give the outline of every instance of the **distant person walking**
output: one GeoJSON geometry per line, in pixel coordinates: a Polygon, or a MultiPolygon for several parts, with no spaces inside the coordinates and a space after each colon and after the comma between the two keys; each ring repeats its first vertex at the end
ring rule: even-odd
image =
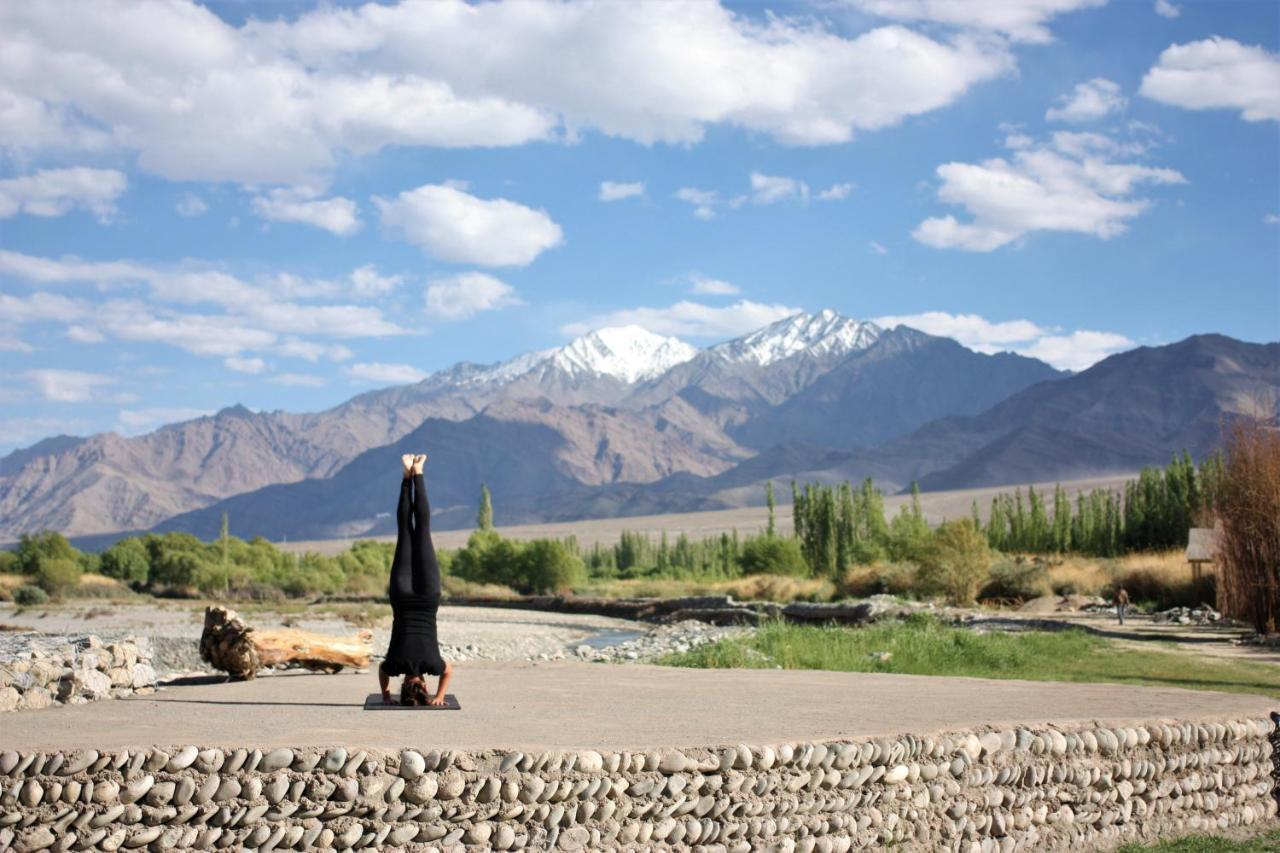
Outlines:
{"type": "Polygon", "coordinates": [[[403,474],[397,508],[397,538],[391,569],[389,596],[393,612],[393,624],[388,649],[378,672],[380,689],[384,703],[392,703],[388,682],[392,676],[404,676],[400,694],[400,704],[443,706],[453,667],[440,656],[436,620],[441,594],[440,571],[430,533],[429,509],[423,473],[426,455],[407,455],[402,456],[403,474]],[[427,691],[423,675],[439,676],[438,689],[433,697],[427,691]]]}
{"type": "Polygon", "coordinates": [[[1115,605],[1119,624],[1123,625],[1126,610],[1130,604],[1130,599],[1129,595],[1124,587],[1119,587],[1115,596],[1115,605]]]}

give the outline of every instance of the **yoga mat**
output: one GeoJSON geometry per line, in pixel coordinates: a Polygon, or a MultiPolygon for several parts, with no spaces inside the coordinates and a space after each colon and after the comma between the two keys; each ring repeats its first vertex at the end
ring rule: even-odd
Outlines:
{"type": "Polygon", "coordinates": [[[364,710],[369,711],[391,710],[410,711],[435,711],[460,710],[460,704],[454,694],[446,694],[445,704],[441,706],[419,705],[401,705],[397,702],[390,704],[384,703],[380,693],[367,694],[364,704],[364,710]]]}

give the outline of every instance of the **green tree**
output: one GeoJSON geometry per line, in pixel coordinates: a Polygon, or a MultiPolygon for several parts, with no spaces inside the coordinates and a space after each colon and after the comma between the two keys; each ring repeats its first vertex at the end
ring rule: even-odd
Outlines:
{"type": "Polygon", "coordinates": [[[582,560],[568,550],[562,542],[552,539],[537,539],[525,544],[519,560],[519,572],[512,585],[520,591],[538,594],[564,592],[585,579],[585,572],[582,560]]]}
{"type": "Polygon", "coordinates": [[[770,538],[776,535],[775,513],[776,507],[776,503],[772,479],[766,482],[766,500],[768,512],[766,533],[770,538]]]}
{"type": "Polygon", "coordinates": [[[101,562],[101,573],[123,582],[141,586],[147,583],[149,572],[149,562],[147,549],[141,540],[135,537],[130,537],[118,541],[102,553],[101,562]]]}
{"type": "Polygon", "coordinates": [[[47,530],[34,534],[22,534],[14,551],[17,558],[17,570],[23,574],[34,574],[38,571],[40,563],[45,560],[64,559],[74,561],[78,559],[78,552],[62,534],[47,530]]]}
{"type": "Polygon", "coordinates": [[[477,518],[477,527],[481,530],[487,531],[493,529],[493,510],[490,492],[486,484],[482,483],[480,500],[477,518]]]}
{"type": "Polygon", "coordinates": [[[964,605],[974,602],[978,590],[989,573],[991,562],[991,553],[985,536],[967,520],[942,523],[935,531],[930,544],[920,562],[919,578],[928,587],[943,593],[952,603],[964,605]]]}
{"type": "Polygon", "coordinates": [[[765,535],[749,539],[743,544],[738,562],[743,574],[773,574],[795,576],[808,576],[809,569],[797,539],[765,535]]]}
{"type": "Polygon", "coordinates": [[[75,589],[79,582],[82,572],[80,564],[76,559],[60,558],[41,558],[35,574],[36,584],[42,589],[53,596],[61,596],[75,589]]]}
{"type": "Polygon", "coordinates": [[[890,559],[898,561],[918,561],[929,541],[931,532],[923,513],[918,485],[913,482],[910,505],[904,505],[889,524],[888,531],[887,551],[890,559]]]}

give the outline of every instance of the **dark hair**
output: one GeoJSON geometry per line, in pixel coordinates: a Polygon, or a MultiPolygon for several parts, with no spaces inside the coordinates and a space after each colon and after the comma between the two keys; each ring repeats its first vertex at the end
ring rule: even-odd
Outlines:
{"type": "Polygon", "coordinates": [[[426,690],[425,685],[420,676],[406,675],[402,681],[401,687],[400,704],[404,705],[425,704],[426,698],[426,690]]]}

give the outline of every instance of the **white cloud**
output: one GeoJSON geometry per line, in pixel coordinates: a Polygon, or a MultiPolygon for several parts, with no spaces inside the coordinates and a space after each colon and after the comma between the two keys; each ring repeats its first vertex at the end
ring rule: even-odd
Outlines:
{"type": "Polygon", "coordinates": [[[1238,109],[1246,121],[1280,120],[1280,56],[1259,46],[1247,46],[1231,39],[1214,36],[1197,42],[1171,46],[1162,52],[1157,63],[1144,75],[1139,94],[1162,103],[1189,109],[1238,109]]]}
{"type": "Polygon", "coordinates": [[[116,200],[127,190],[128,180],[124,174],[115,170],[76,167],[70,168],[40,170],[31,175],[0,180],[0,219],[8,218],[20,213],[43,217],[56,217],[64,215],[76,208],[87,210],[103,221],[109,220],[116,211],[116,200]]]}
{"type": "Polygon", "coordinates": [[[1273,225],[1280,224],[1280,214],[1270,213],[1263,216],[1263,223],[1273,225]]]}
{"type": "MultiPolygon", "coordinates": [[[[145,286],[149,300],[113,299],[92,308],[78,301],[40,292],[27,299],[0,294],[0,308],[7,309],[3,317],[13,323],[47,320],[76,324],[75,339],[86,340],[105,334],[121,340],[164,343],[201,355],[228,357],[275,347],[281,335],[290,337],[280,352],[314,359],[324,355],[337,360],[350,357],[350,350],[301,341],[301,335],[334,338],[385,337],[403,334],[407,330],[384,317],[380,308],[371,305],[314,303],[280,298],[287,296],[311,299],[336,293],[347,286],[332,282],[316,282],[283,273],[250,283],[216,269],[155,267],[131,261],[87,261],[72,257],[53,259],[0,250],[0,273],[38,284],[87,283],[103,291],[129,291],[145,286]],[[166,305],[212,304],[224,310],[223,314],[202,314],[174,310],[166,305]]],[[[352,289],[381,288],[388,283],[369,268],[353,272],[352,289]]]]}
{"type": "Polygon", "coordinates": [[[323,377],[309,374],[290,373],[286,372],[267,377],[268,382],[285,386],[298,387],[322,387],[327,383],[323,377]]]}
{"type": "Polygon", "coordinates": [[[856,184],[848,182],[834,184],[825,189],[818,192],[816,198],[821,201],[836,201],[845,199],[853,193],[856,188],[856,184]]]}
{"type": "Polygon", "coordinates": [[[1123,335],[1094,331],[1076,331],[1066,335],[1051,335],[1043,337],[1021,350],[1021,354],[1040,359],[1060,369],[1077,371],[1085,369],[1110,355],[1133,347],[1135,343],[1123,335]]]}
{"type": "Polygon", "coordinates": [[[434,279],[428,283],[425,294],[426,309],[429,316],[444,321],[453,321],[466,319],[480,312],[523,304],[511,286],[493,276],[478,272],[467,272],[451,276],[434,279]]]}
{"type": "Polygon", "coordinates": [[[694,273],[689,276],[692,293],[704,295],[737,295],[741,290],[735,285],[729,282],[694,273]]]}
{"type": "Polygon", "coordinates": [[[81,343],[99,343],[105,340],[105,336],[98,330],[88,326],[74,324],[67,327],[65,334],[71,340],[81,343]]]}
{"type": "MultiPolygon", "coordinates": [[[[464,3],[459,0],[332,6],[235,26],[191,2],[137,4],[102,0],[90,3],[6,3],[0,14],[9,59],[0,70],[0,146],[36,151],[49,144],[133,151],[142,170],[173,179],[292,185],[320,180],[344,157],[392,146],[488,147],[573,138],[588,130],[645,143],[696,143],[710,126],[733,126],[790,144],[833,144],[951,104],[972,87],[1013,69],[1013,58],[1001,41],[966,37],[943,42],[898,26],[884,26],[847,38],[809,14],[761,16],[737,13],[714,2],[568,4],[555,2],[464,3]]],[[[1040,0],[1050,5],[1082,0],[1040,0]]]]}
{"type": "Polygon", "coordinates": [[[84,303],[56,294],[38,292],[26,297],[20,297],[0,292],[0,323],[18,325],[48,321],[67,323],[77,320],[87,314],[89,309],[84,303]]]}
{"type": "Polygon", "coordinates": [[[339,345],[324,345],[309,341],[297,339],[283,341],[273,350],[283,356],[299,358],[313,363],[318,361],[322,358],[336,362],[340,362],[350,360],[354,354],[349,348],[339,345]]]}
{"type": "Polygon", "coordinates": [[[694,214],[698,219],[708,220],[715,217],[715,207],[718,202],[718,196],[716,192],[689,187],[679,188],[674,194],[674,198],[694,206],[694,214]]]}
{"type": "Polygon", "coordinates": [[[137,410],[121,410],[118,415],[118,430],[124,435],[134,435],[149,432],[163,425],[193,420],[213,414],[211,410],[189,407],[151,407],[137,410]]]}
{"type": "Polygon", "coordinates": [[[260,350],[268,348],[276,342],[276,335],[269,331],[254,327],[237,318],[220,315],[186,314],[169,311],[154,311],[146,304],[124,301],[111,301],[99,307],[95,319],[96,325],[105,333],[117,339],[134,342],[167,344],[197,355],[224,357],[236,356],[248,350],[260,350]]]}
{"type": "Polygon", "coordinates": [[[928,22],[1001,33],[1016,41],[1047,44],[1053,38],[1046,25],[1053,17],[1076,10],[1104,5],[1108,0],[846,0],[852,6],[877,15],[897,20],[928,22]]]}
{"type": "Polygon", "coordinates": [[[257,196],[252,201],[253,210],[262,218],[274,221],[306,224],[322,229],[339,236],[349,236],[357,232],[361,226],[355,202],[344,197],[320,198],[316,191],[304,188],[278,188],[269,190],[265,196],[257,196]]]}
{"type": "Polygon", "coordinates": [[[1043,360],[1058,369],[1081,370],[1112,354],[1135,346],[1134,342],[1120,334],[1083,330],[1064,333],[1056,329],[1048,329],[1025,319],[993,322],[977,314],[956,314],[934,311],[916,314],[879,317],[873,321],[885,328],[903,325],[934,335],[952,338],[970,349],[984,353],[1008,351],[1043,360]]]}
{"type": "Polygon", "coordinates": [[[605,181],[600,184],[599,193],[599,200],[607,202],[622,200],[635,197],[642,197],[645,193],[645,182],[639,182],[621,183],[609,181],[605,181]]]}
{"type": "Polygon", "coordinates": [[[1059,97],[1057,106],[1050,108],[1044,116],[1050,121],[1081,122],[1096,120],[1123,109],[1127,103],[1118,84],[1105,78],[1095,78],[1085,82],[1077,84],[1072,92],[1059,97]]]}
{"type": "Polygon", "coordinates": [[[376,268],[372,264],[359,267],[350,274],[349,278],[353,291],[360,297],[372,297],[385,295],[393,290],[403,283],[405,277],[398,275],[383,276],[379,274],[376,268]]]}
{"type": "Polygon", "coordinates": [[[265,361],[260,358],[254,357],[229,357],[224,360],[224,365],[229,369],[238,372],[255,375],[263,372],[267,366],[265,361]]]}
{"type": "Polygon", "coordinates": [[[1155,0],[1154,6],[1154,10],[1157,15],[1169,19],[1178,18],[1181,12],[1180,8],[1168,0],[1155,0]]]}
{"type": "Polygon", "coordinates": [[[752,201],[757,204],[765,205],[787,200],[807,201],[809,197],[809,187],[804,181],[783,176],[772,176],[753,171],[749,177],[752,193],[752,201]]]}
{"type": "Polygon", "coordinates": [[[925,219],[913,232],[916,241],[938,248],[950,248],[989,252],[1036,231],[1061,231],[1087,234],[1108,239],[1125,231],[1129,220],[1145,211],[1151,202],[1133,195],[1141,184],[1180,184],[1186,181],[1178,171],[1111,159],[1125,150],[1101,134],[1057,134],[1049,143],[1018,148],[1010,160],[997,158],[974,164],[954,162],[941,165],[935,170],[942,182],[937,195],[942,202],[966,208],[973,220],[963,223],[950,215],[925,219]]]}
{"type": "Polygon", "coordinates": [[[543,209],[536,210],[506,199],[482,199],[457,189],[442,185],[426,185],[401,193],[394,199],[373,198],[385,227],[442,261],[498,267],[529,265],[540,253],[563,243],[563,231],[543,209]]]}
{"type": "Polygon", "coordinates": [[[202,198],[195,194],[188,192],[181,197],[175,206],[176,211],[183,217],[191,218],[203,215],[208,209],[208,205],[202,198]]]}
{"type": "Polygon", "coordinates": [[[875,253],[879,255],[883,255],[887,254],[889,250],[882,244],[873,240],[868,243],[870,249],[875,253]]]}
{"type": "Polygon", "coordinates": [[[1047,333],[1045,329],[1027,320],[992,322],[977,314],[955,314],[935,311],[908,315],[887,316],[876,318],[874,322],[886,328],[901,325],[905,325],[930,334],[952,338],[968,347],[983,352],[999,351],[1001,347],[1034,339],[1047,333]]]}
{"type": "Polygon", "coordinates": [[[406,384],[420,382],[427,374],[408,364],[392,364],[373,362],[370,363],[357,363],[343,369],[343,372],[353,380],[373,384],[406,384]]]}
{"type": "Polygon", "coordinates": [[[721,338],[749,333],[775,321],[798,313],[800,309],[779,304],[763,304],[741,299],[732,305],[717,307],[689,301],[681,301],[665,308],[641,307],[617,310],[579,322],[563,325],[560,330],[563,334],[576,336],[598,328],[628,325],[637,325],[655,334],[701,338],[721,338]]]}
{"type": "Polygon", "coordinates": [[[36,369],[27,371],[25,375],[29,382],[41,396],[50,401],[74,403],[87,401],[94,397],[96,389],[116,383],[115,379],[107,375],[76,370],[56,369],[36,369]]]}
{"type": "Polygon", "coordinates": [[[33,348],[24,341],[16,337],[5,335],[0,335],[0,352],[14,352],[29,353],[33,352],[33,348]]]}
{"type": "Polygon", "coordinates": [[[20,417],[16,418],[0,418],[0,448],[12,448],[21,447],[38,440],[56,435],[82,435],[88,432],[89,426],[87,422],[81,419],[69,419],[54,417],[20,417]]]}

